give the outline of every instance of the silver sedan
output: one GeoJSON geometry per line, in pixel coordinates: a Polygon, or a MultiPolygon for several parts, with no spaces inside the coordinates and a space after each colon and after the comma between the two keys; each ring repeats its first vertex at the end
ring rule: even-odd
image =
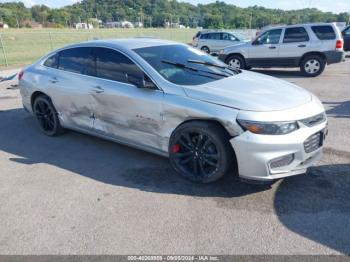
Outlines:
{"type": "Polygon", "coordinates": [[[324,139],[327,132],[327,121],[323,106],[314,95],[295,85],[270,77],[255,73],[231,68],[214,58],[187,45],[162,40],[140,39],[129,39],[92,41],[65,47],[49,54],[23,70],[19,75],[19,84],[24,106],[35,118],[41,131],[45,134],[51,136],[59,135],[67,129],[72,129],[169,157],[172,165],[177,172],[192,180],[206,183],[214,181],[220,178],[231,170],[246,179],[269,181],[287,176],[305,173],[307,168],[320,158],[324,139]]]}

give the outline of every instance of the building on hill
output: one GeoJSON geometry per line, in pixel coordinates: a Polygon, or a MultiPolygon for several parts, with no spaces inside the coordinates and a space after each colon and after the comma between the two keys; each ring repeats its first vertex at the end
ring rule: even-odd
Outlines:
{"type": "Polygon", "coordinates": [[[0,22],[0,29],[8,29],[9,27],[6,23],[0,22]]]}
{"type": "Polygon", "coordinates": [[[89,23],[76,23],[75,26],[76,29],[93,29],[93,25],[89,23]]]}

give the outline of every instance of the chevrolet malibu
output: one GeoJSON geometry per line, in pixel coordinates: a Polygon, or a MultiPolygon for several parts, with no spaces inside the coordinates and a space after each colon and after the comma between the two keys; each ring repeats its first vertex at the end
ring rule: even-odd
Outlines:
{"type": "Polygon", "coordinates": [[[60,135],[66,128],[89,134],[168,157],[172,166],[178,173],[191,180],[206,183],[217,180],[229,172],[238,174],[241,178],[262,181],[269,181],[306,172],[307,168],[320,158],[324,139],[327,132],[327,121],[323,106],[315,96],[300,87],[272,77],[232,68],[203,52],[186,45],[162,40],[140,39],[101,40],[86,42],[65,47],[49,54],[20,72],[18,77],[24,108],[34,116],[39,127],[44,134],[51,136],[60,135]]]}

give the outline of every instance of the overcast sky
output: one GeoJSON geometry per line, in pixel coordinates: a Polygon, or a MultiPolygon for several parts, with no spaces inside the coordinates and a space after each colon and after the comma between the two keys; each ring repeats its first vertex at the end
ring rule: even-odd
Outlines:
{"type": "MultiPolygon", "coordinates": [[[[350,0],[225,0],[224,2],[237,5],[238,6],[244,7],[256,5],[263,6],[269,8],[278,8],[287,10],[294,9],[300,9],[310,7],[315,7],[323,11],[331,11],[336,13],[343,12],[350,12],[350,0]]],[[[26,6],[31,6],[35,4],[44,4],[51,7],[59,7],[77,2],[77,0],[23,0],[26,6]]],[[[215,0],[179,0],[185,2],[189,2],[195,4],[201,3],[204,4],[208,3],[215,2],[215,0]]],[[[0,2],[6,2],[12,0],[0,0],[0,2]]]]}

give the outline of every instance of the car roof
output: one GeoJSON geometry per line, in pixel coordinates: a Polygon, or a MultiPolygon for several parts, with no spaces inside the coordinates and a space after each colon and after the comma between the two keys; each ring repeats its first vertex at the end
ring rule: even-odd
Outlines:
{"type": "Polygon", "coordinates": [[[134,49],[148,47],[157,46],[170,45],[179,44],[179,43],[172,41],[153,38],[148,38],[144,37],[142,38],[138,38],[116,39],[93,40],[80,43],[67,46],[62,49],[64,49],[68,48],[86,46],[84,47],[96,46],[100,46],[113,47],[127,49],[131,50],[134,49]]]}
{"type": "Polygon", "coordinates": [[[228,30],[216,30],[214,29],[212,30],[209,29],[207,30],[198,31],[202,34],[215,33],[232,33],[232,31],[228,30]]]}
{"type": "Polygon", "coordinates": [[[276,29],[291,28],[305,26],[335,26],[333,23],[304,23],[306,24],[301,24],[285,25],[280,25],[272,26],[268,28],[265,30],[263,31],[267,31],[271,29],[276,29]]]}

